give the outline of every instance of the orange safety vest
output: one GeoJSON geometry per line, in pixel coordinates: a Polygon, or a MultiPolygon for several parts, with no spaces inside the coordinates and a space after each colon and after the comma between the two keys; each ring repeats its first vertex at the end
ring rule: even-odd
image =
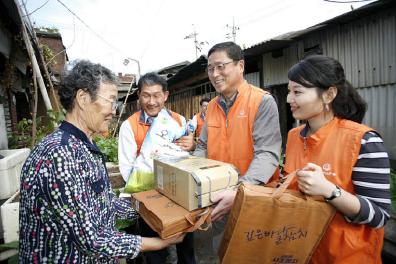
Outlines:
{"type": "MultiPolygon", "coordinates": [[[[142,110],[137,112],[136,112],[128,118],[129,123],[132,129],[137,146],[137,156],[140,152],[140,150],[142,145],[150,126],[149,124],[145,123],[144,115],[142,110]]],[[[167,110],[170,115],[177,121],[180,126],[182,126],[182,116],[172,111],[168,110],[167,110]]]]}
{"type": "Polygon", "coordinates": [[[245,174],[249,167],[254,155],[253,128],[257,112],[263,96],[268,93],[261,89],[253,86],[245,82],[238,90],[238,94],[234,103],[230,109],[227,118],[220,104],[220,97],[218,96],[208,104],[207,115],[206,119],[207,125],[207,150],[208,158],[233,164],[239,170],[241,177],[245,174]]]}
{"type": "MultiPolygon", "coordinates": [[[[366,132],[373,131],[371,128],[345,119],[334,118],[334,119],[309,137],[305,138],[301,136],[301,132],[304,126],[297,127],[289,132],[286,150],[285,174],[289,173],[297,169],[303,168],[309,162],[314,163],[322,167],[325,177],[330,181],[350,193],[354,194],[354,188],[352,182],[352,170],[357,160],[361,147],[361,140],[366,132]]],[[[337,212],[312,257],[311,263],[325,264],[326,263],[346,263],[350,264],[359,263],[381,263],[381,253],[383,242],[384,232],[383,228],[375,229],[367,225],[347,223],[342,214],[337,212]]],[[[289,188],[298,189],[296,181],[289,188]]]]}
{"type": "Polygon", "coordinates": [[[199,137],[201,133],[201,131],[205,121],[206,120],[202,119],[201,114],[200,112],[196,114],[197,126],[195,133],[195,137],[199,137]]]}

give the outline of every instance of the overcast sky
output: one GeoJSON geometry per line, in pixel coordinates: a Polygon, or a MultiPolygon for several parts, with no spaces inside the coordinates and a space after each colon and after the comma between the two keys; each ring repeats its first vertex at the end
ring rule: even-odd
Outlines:
{"type": "Polygon", "coordinates": [[[186,60],[191,62],[196,59],[195,47],[193,39],[184,39],[196,30],[198,41],[209,43],[202,46],[202,51],[198,55],[207,53],[210,47],[219,42],[227,41],[226,34],[231,32],[233,18],[239,28],[236,32],[236,42],[243,47],[248,47],[270,38],[288,32],[306,28],[356,8],[371,2],[341,4],[328,2],[323,0],[194,0],[61,0],[19,0],[25,2],[29,13],[34,12],[29,16],[36,26],[55,27],[59,29],[70,60],[79,59],[86,59],[103,64],[115,72],[132,73],[137,73],[136,63],[131,62],[128,66],[123,66],[123,60],[129,57],[140,61],[142,74],[148,71],[157,70],[186,60]],[[86,25],[73,15],[66,7],[76,14],[86,25]],[[39,10],[35,10],[45,3],[39,10]]]}

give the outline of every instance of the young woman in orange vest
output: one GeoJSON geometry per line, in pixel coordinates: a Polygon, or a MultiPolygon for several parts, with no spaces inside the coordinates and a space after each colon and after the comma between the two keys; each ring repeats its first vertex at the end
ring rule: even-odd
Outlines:
{"type": "Polygon", "coordinates": [[[309,195],[320,195],[338,211],[313,255],[311,263],[364,263],[381,263],[381,253],[384,232],[383,227],[389,217],[390,200],[389,183],[389,159],[380,135],[371,128],[361,124],[366,110],[366,103],[345,78],[344,70],[339,62],[331,58],[320,55],[314,55],[302,60],[291,68],[288,73],[289,80],[287,101],[290,105],[294,118],[300,120],[306,120],[306,124],[289,131],[286,152],[285,174],[297,170],[297,180],[291,187],[299,190],[309,195]]]}

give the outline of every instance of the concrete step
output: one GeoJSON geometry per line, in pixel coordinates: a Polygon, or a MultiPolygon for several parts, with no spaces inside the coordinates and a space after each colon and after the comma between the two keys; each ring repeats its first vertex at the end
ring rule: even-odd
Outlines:
{"type": "Polygon", "coordinates": [[[118,189],[119,188],[125,187],[125,182],[121,175],[121,173],[117,172],[119,173],[109,173],[109,177],[111,184],[112,188],[114,189],[114,188],[118,189]]]}

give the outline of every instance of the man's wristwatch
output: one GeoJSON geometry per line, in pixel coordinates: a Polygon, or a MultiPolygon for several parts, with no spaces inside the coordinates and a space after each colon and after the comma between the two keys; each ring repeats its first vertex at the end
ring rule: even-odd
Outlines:
{"type": "Polygon", "coordinates": [[[332,192],[332,195],[328,198],[324,198],[326,202],[328,202],[336,198],[341,196],[341,191],[340,187],[336,185],[336,189],[332,192]]]}

